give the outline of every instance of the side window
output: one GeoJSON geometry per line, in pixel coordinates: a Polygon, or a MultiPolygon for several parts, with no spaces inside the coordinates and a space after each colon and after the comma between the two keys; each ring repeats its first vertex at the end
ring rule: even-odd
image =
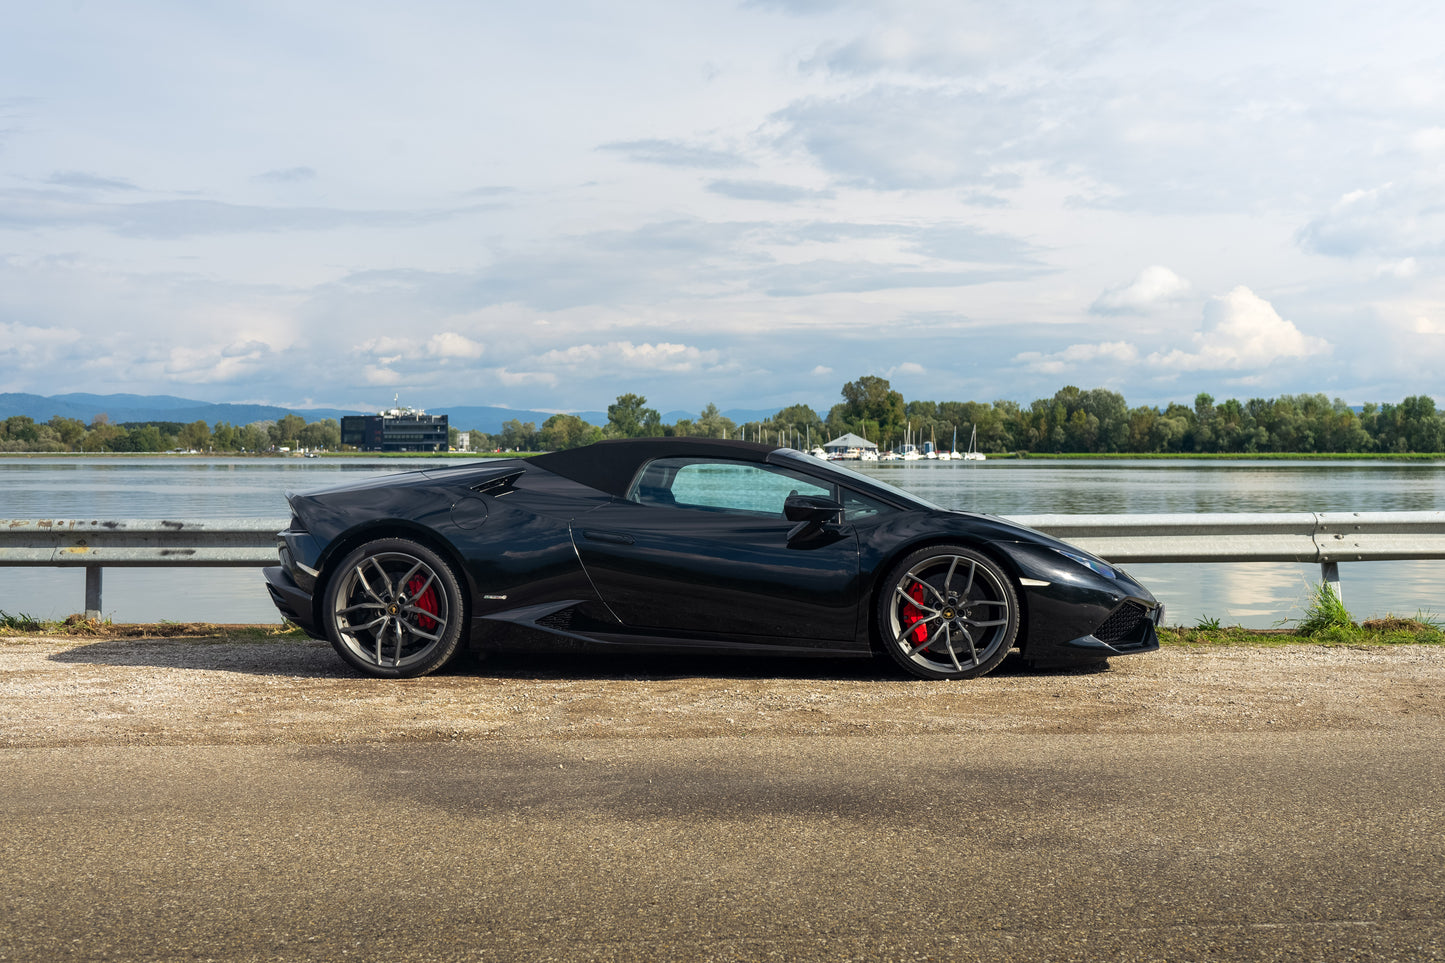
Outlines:
{"type": "Polygon", "coordinates": [[[634,487],[630,499],[641,504],[749,514],[782,518],[785,499],[793,493],[835,498],[834,487],[772,465],[691,458],[655,459],[642,473],[634,487]]]}
{"type": "Polygon", "coordinates": [[[844,520],[854,522],[873,518],[896,511],[894,507],[860,494],[845,490],[843,494],[842,503],[844,510],[844,520]]]}

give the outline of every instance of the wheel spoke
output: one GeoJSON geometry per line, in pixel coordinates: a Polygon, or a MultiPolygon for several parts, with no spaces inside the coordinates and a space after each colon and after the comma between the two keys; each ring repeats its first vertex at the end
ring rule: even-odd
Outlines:
{"type": "MultiPolygon", "coordinates": [[[[906,626],[895,636],[895,644],[901,648],[907,649],[909,646],[908,640],[919,624],[926,624],[924,623],[914,623],[914,624],[906,626]]],[[[926,641],[920,648],[926,648],[928,643],[926,641]]],[[[910,652],[910,655],[914,653],[910,652]]]]}
{"type": "MultiPolygon", "coordinates": [[[[948,622],[941,622],[939,625],[924,643],[913,647],[909,650],[908,655],[911,657],[915,656],[935,643],[940,632],[945,632],[948,622]]],[[[902,636],[899,641],[902,645],[902,636]]]]}
{"type": "MultiPolygon", "coordinates": [[[[399,594],[408,590],[406,587],[419,570],[425,569],[425,564],[418,560],[407,573],[397,580],[396,585],[397,590],[395,594],[399,594]]],[[[412,594],[419,595],[420,591],[412,594]]]]}
{"type": "MultiPolygon", "coordinates": [[[[911,580],[921,586],[932,595],[940,606],[946,604],[946,598],[940,593],[930,584],[917,576],[916,572],[909,572],[904,577],[911,580]]],[[[918,604],[916,600],[904,593],[914,604],[918,604]]],[[[900,583],[899,589],[901,592],[902,588],[900,583]]]]}
{"type": "Polygon", "coordinates": [[[440,613],[436,613],[413,604],[409,604],[403,607],[402,612],[407,614],[429,619],[439,624],[439,632],[445,631],[446,620],[440,613]]]}
{"type": "Polygon", "coordinates": [[[976,628],[980,628],[1004,625],[1008,623],[1008,619],[985,621],[970,620],[966,620],[968,625],[976,628]]]}
{"type": "MultiPolygon", "coordinates": [[[[413,599],[421,597],[433,583],[436,579],[435,573],[428,570],[426,579],[420,587],[414,591],[408,589],[409,597],[413,599]]],[[[412,573],[408,573],[407,578],[403,580],[402,584],[406,585],[410,583],[412,573]]]]}
{"type": "Polygon", "coordinates": [[[976,666],[979,661],[972,633],[965,629],[960,629],[968,643],[972,664],[976,666]]]}
{"type": "Polygon", "coordinates": [[[976,561],[970,559],[970,566],[968,580],[959,597],[967,597],[972,590],[977,571],[978,566],[976,561]]]}
{"type": "Polygon", "coordinates": [[[372,588],[366,577],[364,569],[365,564],[372,559],[366,559],[359,563],[353,571],[357,581],[368,596],[369,596],[379,604],[383,604],[381,596],[372,588]]]}
{"type": "Polygon", "coordinates": [[[946,645],[948,653],[957,671],[962,672],[963,668],[959,661],[953,645],[952,636],[952,630],[945,622],[946,634],[946,645]]]}
{"type": "Polygon", "coordinates": [[[349,615],[360,610],[368,609],[375,610],[384,610],[385,606],[379,602],[359,602],[337,612],[338,615],[349,615]]]}
{"type": "Polygon", "coordinates": [[[414,624],[407,622],[404,628],[411,634],[432,641],[436,641],[440,639],[444,626],[435,634],[429,634],[414,624]]]}
{"type": "Polygon", "coordinates": [[[351,632],[367,631],[376,626],[384,624],[388,618],[385,614],[370,622],[364,624],[349,626],[351,632]]]}
{"type": "Polygon", "coordinates": [[[398,593],[400,589],[400,584],[392,580],[388,575],[387,571],[378,558],[368,559],[381,581],[386,597],[395,597],[398,593]]]}
{"type": "Polygon", "coordinates": [[[938,616],[940,613],[939,609],[929,607],[926,602],[921,602],[906,593],[901,586],[895,588],[895,594],[909,605],[911,605],[930,618],[938,616]]]}

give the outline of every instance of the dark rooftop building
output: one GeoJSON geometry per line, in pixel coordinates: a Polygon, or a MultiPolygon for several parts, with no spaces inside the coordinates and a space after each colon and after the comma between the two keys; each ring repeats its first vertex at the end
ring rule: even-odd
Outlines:
{"type": "Polygon", "coordinates": [[[447,452],[449,444],[449,425],[447,415],[434,416],[407,408],[394,408],[372,416],[346,416],[341,419],[341,443],[366,451],[391,452],[447,452]]]}

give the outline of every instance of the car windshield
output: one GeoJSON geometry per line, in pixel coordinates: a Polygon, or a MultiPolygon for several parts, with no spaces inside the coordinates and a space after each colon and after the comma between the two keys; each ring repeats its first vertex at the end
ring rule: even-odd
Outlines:
{"type": "Polygon", "coordinates": [[[924,509],[941,511],[941,507],[923,498],[870,476],[792,449],[781,449],[774,453],[778,457],[803,465],[812,473],[820,471],[836,475],[838,483],[851,487],[860,487],[884,492],[903,502],[924,509]]]}

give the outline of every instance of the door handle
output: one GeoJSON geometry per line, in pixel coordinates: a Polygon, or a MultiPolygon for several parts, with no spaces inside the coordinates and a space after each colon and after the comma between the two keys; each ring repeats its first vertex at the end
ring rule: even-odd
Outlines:
{"type": "Polygon", "coordinates": [[[593,541],[627,545],[635,544],[633,536],[625,533],[583,529],[582,534],[585,539],[593,541]]]}

